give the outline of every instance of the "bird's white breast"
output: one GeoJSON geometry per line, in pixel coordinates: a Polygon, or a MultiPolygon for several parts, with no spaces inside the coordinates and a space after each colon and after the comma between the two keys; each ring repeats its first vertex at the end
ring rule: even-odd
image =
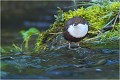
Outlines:
{"type": "Polygon", "coordinates": [[[87,24],[83,25],[85,24],[79,24],[74,26],[74,24],[72,25],[70,25],[68,29],[69,34],[76,38],[80,38],[85,36],[87,34],[88,30],[88,25],[87,24]]]}

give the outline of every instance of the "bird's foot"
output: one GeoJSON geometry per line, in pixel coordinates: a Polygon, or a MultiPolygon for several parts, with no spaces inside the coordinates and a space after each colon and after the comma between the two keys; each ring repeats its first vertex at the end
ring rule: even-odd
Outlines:
{"type": "Polygon", "coordinates": [[[69,46],[69,49],[71,49],[71,43],[69,41],[69,45],[68,43],[69,46]]]}
{"type": "Polygon", "coordinates": [[[77,45],[80,49],[81,47],[80,46],[80,42],[78,42],[77,45]]]}
{"type": "Polygon", "coordinates": [[[78,41],[77,46],[80,46],[80,43],[78,41]]]}
{"type": "Polygon", "coordinates": [[[67,47],[71,50],[75,50],[71,47],[71,43],[69,42],[68,46],[70,47],[67,47]]]}
{"type": "Polygon", "coordinates": [[[79,43],[78,41],[77,46],[73,45],[71,47],[71,43],[69,41],[68,48],[73,50],[73,49],[77,48],[81,48],[79,43]]]}

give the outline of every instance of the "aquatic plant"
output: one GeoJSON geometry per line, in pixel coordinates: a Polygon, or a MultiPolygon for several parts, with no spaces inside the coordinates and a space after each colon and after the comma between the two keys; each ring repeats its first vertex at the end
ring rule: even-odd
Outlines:
{"type": "MultiPolygon", "coordinates": [[[[23,42],[25,42],[25,48],[28,49],[29,48],[28,44],[30,39],[32,35],[40,35],[40,31],[38,29],[34,28],[30,28],[30,29],[26,31],[24,30],[20,31],[20,33],[21,33],[24,40],[23,42]]],[[[15,45],[12,46],[17,47],[15,45]]]]}
{"type": "MultiPolygon", "coordinates": [[[[107,2],[101,2],[103,3],[99,2],[98,4],[92,3],[92,5],[85,8],[83,7],[81,7],[72,11],[72,10],[67,11],[69,12],[63,12],[63,10],[59,8],[58,13],[58,15],[55,15],[56,21],[52,24],[50,29],[42,33],[42,34],[37,40],[36,47],[36,51],[40,51],[42,49],[47,49],[49,42],[51,42],[53,38],[54,38],[58,35],[59,35],[60,32],[62,32],[63,27],[65,23],[67,20],[76,16],[80,16],[86,19],[87,20],[88,20],[90,28],[89,30],[89,34],[94,35],[94,34],[98,34],[100,31],[101,30],[105,27],[109,25],[113,25],[115,29],[116,27],[117,31],[118,29],[119,28],[117,23],[119,23],[115,21],[115,17],[120,14],[119,13],[120,2],[113,2],[104,0],[107,2]],[[55,34],[50,34],[53,33],[55,34]],[[113,24],[114,22],[114,26],[113,24]]],[[[104,33],[99,36],[100,40],[102,41],[102,40],[107,38],[107,40],[109,40],[115,36],[117,36],[118,39],[118,31],[117,32],[114,28],[112,31],[108,32],[105,35],[104,33]]]]}
{"type": "Polygon", "coordinates": [[[7,51],[1,47],[0,48],[0,53],[6,53],[7,51]]]}
{"type": "Polygon", "coordinates": [[[56,11],[59,13],[56,15],[54,15],[56,21],[59,22],[63,22],[64,20],[64,14],[63,10],[59,7],[56,7],[60,10],[56,11]]]}
{"type": "Polygon", "coordinates": [[[18,45],[14,44],[11,45],[16,49],[13,49],[15,53],[16,52],[22,52],[23,51],[22,46],[20,48],[18,45]]]}

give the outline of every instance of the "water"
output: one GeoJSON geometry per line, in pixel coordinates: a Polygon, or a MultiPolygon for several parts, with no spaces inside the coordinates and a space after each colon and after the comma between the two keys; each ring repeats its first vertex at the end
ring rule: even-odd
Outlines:
{"type": "Polygon", "coordinates": [[[42,79],[112,79],[118,79],[119,75],[119,64],[118,50],[114,50],[111,52],[115,52],[115,54],[110,52],[108,53],[107,54],[102,52],[103,49],[98,51],[98,49],[90,50],[92,49],[84,48],[76,48],[76,50],[70,50],[65,47],[60,48],[62,49],[58,49],[53,51],[49,51],[45,53],[33,54],[32,55],[29,53],[24,54],[12,53],[14,54],[9,53],[9,57],[7,54],[8,57],[2,57],[2,68],[1,75],[3,79],[15,79],[13,78],[20,79],[42,79]],[[84,53],[84,57],[83,55],[84,53]]]}

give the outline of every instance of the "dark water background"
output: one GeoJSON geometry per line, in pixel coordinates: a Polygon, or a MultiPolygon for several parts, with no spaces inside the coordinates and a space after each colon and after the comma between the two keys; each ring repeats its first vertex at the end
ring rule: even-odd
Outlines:
{"type": "MultiPolygon", "coordinates": [[[[1,63],[2,63],[1,75],[2,79],[118,79],[119,75],[119,46],[118,42],[114,42],[108,45],[101,45],[99,46],[95,44],[94,46],[86,44],[88,47],[79,48],[75,50],[71,50],[67,49],[64,45],[62,46],[56,47],[55,51],[51,51],[39,54],[32,54],[28,52],[22,52],[24,53],[19,52],[15,53],[11,51],[10,53],[1,55],[2,57],[1,63]],[[85,53],[87,57],[96,56],[91,59],[88,59],[88,61],[79,62],[80,57],[81,53],[85,53]]],[[[73,5],[72,1],[21,1],[2,1],[1,4],[1,46],[4,48],[9,47],[14,43],[21,44],[22,42],[22,38],[19,33],[19,31],[23,29],[27,29],[31,27],[35,27],[41,31],[44,31],[48,29],[51,23],[52,25],[55,20],[54,15],[56,15],[58,10],[57,7],[61,7],[64,11],[68,11],[70,9],[74,10],[74,7],[70,8],[64,8],[73,5]]]]}
{"type": "Polygon", "coordinates": [[[55,20],[54,15],[57,15],[57,12],[58,8],[56,7],[61,7],[64,11],[68,11],[70,9],[74,10],[72,9],[74,8],[67,8],[67,7],[72,5],[74,3],[71,1],[2,1],[1,4],[1,37],[2,41],[1,39],[2,46],[6,45],[6,44],[8,45],[17,38],[18,38],[18,34],[20,30],[25,29],[27,29],[31,27],[35,27],[39,29],[41,31],[43,31],[49,29],[49,26],[54,23],[55,20]]]}

